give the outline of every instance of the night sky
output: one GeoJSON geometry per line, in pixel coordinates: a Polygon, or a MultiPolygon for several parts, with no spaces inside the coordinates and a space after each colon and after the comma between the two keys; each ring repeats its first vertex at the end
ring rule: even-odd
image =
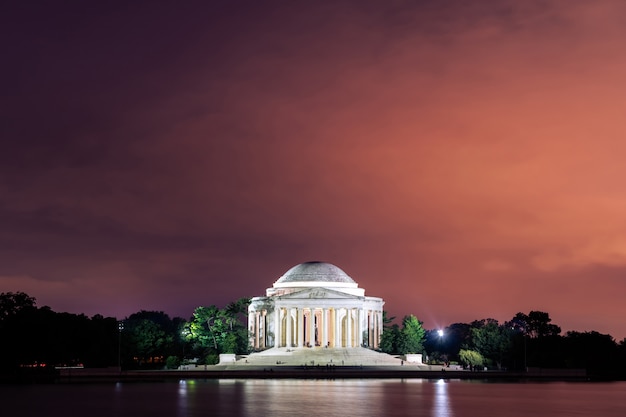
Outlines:
{"type": "Polygon", "coordinates": [[[546,311],[563,330],[598,331],[622,340],[626,332],[626,2],[606,0],[447,1],[443,0],[263,1],[204,1],[192,2],[139,1],[11,2],[0,11],[1,81],[0,112],[0,292],[24,291],[54,310],[122,318],[143,309],[189,318],[197,305],[223,305],[242,297],[260,296],[290,267],[313,259],[338,265],[372,296],[382,297],[391,316],[417,315],[428,329],[485,318],[509,320],[518,312],[546,311]]]}

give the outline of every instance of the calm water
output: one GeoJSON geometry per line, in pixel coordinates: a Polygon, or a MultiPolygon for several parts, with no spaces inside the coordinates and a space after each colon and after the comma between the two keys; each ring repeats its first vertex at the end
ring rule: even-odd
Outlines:
{"type": "Polygon", "coordinates": [[[1,415],[9,417],[32,416],[52,417],[65,416],[97,417],[102,416],[136,417],[239,416],[261,417],[268,416],[340,416],[344,417],[391,416],[437,416],[472,417],[565,416],[626,417],[626,382],[604,383],[571,383],[557,382],[535,383],[502,383],[467,381],[412,380],[194,380],[153,383],[70,384],[17,386],[0,386],[1,415]]]}

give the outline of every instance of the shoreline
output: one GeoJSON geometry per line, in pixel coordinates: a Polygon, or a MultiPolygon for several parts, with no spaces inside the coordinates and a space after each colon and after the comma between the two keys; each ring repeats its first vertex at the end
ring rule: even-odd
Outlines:
{"type": "Polygon", "coordinates": [[[128,370],[122,371],[110,369],[62,369],[56,376],[55,380],[63,383],[109,381],[155,381],[173,379],[183,380],[188,379],[433,379],[478,380],[499,380],[516,381],[527,380],[550,381],[589,381],[594,380],[588,376],[584,370],[550,369],[527,372],[443,370],[419,370],[412,368],[353,366],[335,367],[331,368],[323,367],[300,367],[276,366],[237,370],[229,369],[186,370],[128,370]]]}

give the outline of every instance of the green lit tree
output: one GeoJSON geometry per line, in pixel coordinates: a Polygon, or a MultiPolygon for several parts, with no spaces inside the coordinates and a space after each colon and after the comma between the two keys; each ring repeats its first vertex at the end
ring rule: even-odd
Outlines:
{"type": "Polygon", "coordinates": [[[404,316],[402,323],[402,328],[400,332],[399,349],[399,353],[404,354],[422,353],[424,349],[423,345],[425,338],[425,330],[423,327],[423,323],[417,319],[414,315],[404,316]]]}
{"type": "Polygon", "coordinates": [[[196,352],[202,352],[203,356],[215,357],[220,353],[243,353],[248,351],[248,345],[247,330],[244,320],[249,302],[248,298],[243,298],[227,305],[223,310],[213,305],[206,307],[199,307],[195,309],[192,320],[188,323],[185,336],[187,341],[191,342],[196,352]]]}
{"type": "Polygon", "coordinates": [[[398,353],[398,343],[400,336],[400,329],[398,325],[392,323],[396,316],[389,317],[387,311],[383,311],[382,315],[383,329],[380,340],[379,349],[383,352],[391,354],[398,353]]]}
{"type": "Polygon", "coordinates": [[[189,326],[189,338],[195,342],[198,345],[204,348],[211,347],[217,352],[219,348],[218,339],[224,332],[226,327],[220,317],[220,310],[215,306],[214,305],[207,307],[198,307],[194,310],[193,317],[189,326]]]}
{"type": "Polygon", "coordinates": [[[471,368],[477,367],[482,367],[484,364],[484,359],[482,355],[478,352],[474,350],[464,349],[460,349],[459,354],[459,361],[467,365],[471,368]]]}
{"type": "Polygon", "coordinates": [[[398,342],[400,339],[400,328],[398,324],[393,324],[385,328],[381,336],[380,347],[380,351],[390,354],[399,353],[398,342]]]}

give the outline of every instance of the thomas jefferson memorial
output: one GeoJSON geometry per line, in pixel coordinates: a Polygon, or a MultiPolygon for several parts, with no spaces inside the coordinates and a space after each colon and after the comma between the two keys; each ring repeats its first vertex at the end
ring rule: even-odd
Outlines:
{"type": "Polygon", "coordinates": [[[380,298],[365,296],[364,289],[359,288],[357,283],[341,269],[334,265],[322,262],[307,262],[293,267],[278,279],[266,292],[266,297],[253,297],[248,310],[248,325],[250,337],[250,346],[257,350],[263,350],[274,347],[299,348],[307,347],[354,348],[365,347],[377,350],[379,346],[383,323],[382,318],[384,301],[380,298]]]}

